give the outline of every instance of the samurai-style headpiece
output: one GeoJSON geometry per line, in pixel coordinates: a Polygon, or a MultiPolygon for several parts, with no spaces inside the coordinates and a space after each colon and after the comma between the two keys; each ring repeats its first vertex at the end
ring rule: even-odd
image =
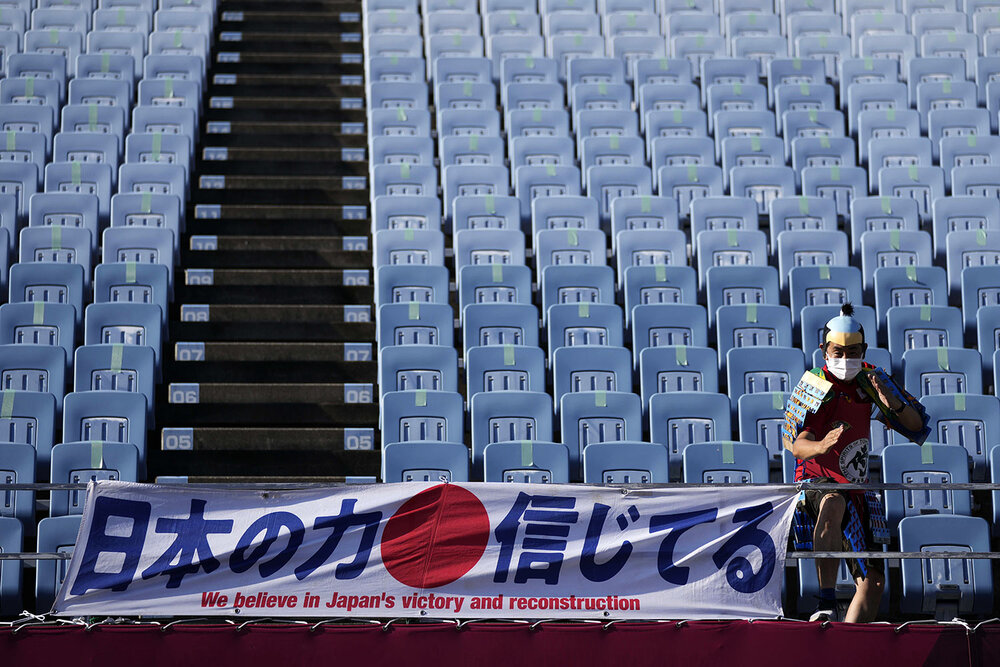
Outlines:
{"type": "Polygon", "coordinates": [[[848,302],[842,305],[841,314],[829,320],[824,327],[822,345],[831,342],[843,346],[847,346],[865,343],[865,335],[861,323],[853,317],[854,311],[852,304],[848,302]]]}

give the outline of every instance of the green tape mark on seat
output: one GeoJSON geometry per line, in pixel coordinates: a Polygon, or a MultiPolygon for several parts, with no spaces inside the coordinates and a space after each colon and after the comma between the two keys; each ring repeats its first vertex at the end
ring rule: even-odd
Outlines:
{"type": "Polygon", "coordinates": [[[873,58],[871,57],[865,57],[863,66],[866,71],[871,71],[874,69],[873,58]]]}
{"type": "Polygon", "coordinates": [[[98,106],[95,104],[89,104],[88,107],[88,131],[95,132],[97,131],[98,112],[98,106]]]}
{"type": "Polygon", "coordinates": [[[487,213],[494,214],[496,213],[495,196],[491,194],[487,194],[489,195],[485,195],[485,209],[487,213]]]}
{"type": "Polygon", "coordinates": [[[469,136],[469,150],[478,150],[479,135],[473,134],[469,136]]]}
{"type": "Polygon", "coordinates": [[[140,204],[142,212],[147,214],[151,212],[151,193],[145,191],[142,195],[140,204]]]}
{"type": "Polygon", "coordinates": [[[761,152],[761,145],[760,138],[754,135],[751,139],[751,147],[752,151],[757,152],[761,152]]]}
{"type": "Polygon", "coordinates": [[[546,165],[546,174],[549,176],[555,176],[556,174],[556,169],[555,165],[548,164],[550,165],[546,165]]]}
{"type": "Polygon", "coordinates": [[[518,22],[516,13],[514,11],[510,11],[508,16],[508,20],[511,26],[516,26],[518,22]]]}
{"type": "Polygon", "coordinates": [[[799,84],[799,90],[801,95],[810,96],[811,94],[810,89],[810,85],[804,82],[799,84]]]}
{"type": "Polygon", "coordinates": [[[582,36],[578,34],[577,34],[575,35],[574,36],[574,46],[580,46],[582,43],[582,36]]]}
{"type": "Polygon", "coordinates": [[[172,77],[166,77],[164,80],[164,90],[166,97],[170,98],[174,98],[174,82],[172,77]]]}
{"type": "Polygon", "coordinates": [[[101,55],[101,73],[108,73],[110,69],[110,54],[106,53],[101,55]]]}
{"type": "Polygon", "coordinates": [[[627,16],[627,23],[629,27],[635,27],[637,24],[637,18],[635,12],[629,12],[627,16]]]}
{"type": "Polygon", "coordinates": [[[733,93],[736,95],[742,95],[743,93],[743,87],[741,82],[735,82],[733,85],[733,93]]]}
{"type": "Polygon", "coordinates": [[[525,58],[525,66],[529,69],[534,69],[535,67],[535,61],[533,56],[529,55],[525,58]]]}
{"type": "MultiPolygon", "coordinates": [[[[669,70],[669,60],[666,58],[659,58],[659,70],[669,70]]],[[[694,0],[690,0],[691,3],[694,0]]]]}
{"type": "Polygon", "coordinates": [[[979,246],[985,246],[987,242],[987,231],[981,228],[976,230],[976,244],[979,246]]]}
{"type": "Polygon", "coordinates": [[[721,443],[723,463],[726,464],[735,464],[734,447],[734,443],[731,441],[725,441],[721,443]]]}
{"type": "Polygon", "coordinates": [[[891,122],[894,122],[896,118],[896,112],[895,108],[890,108],[886,110],[886,119],[891,122]]]}
{"type": "Polygon", "coordinates": [[[954,409],[957,411],[966,411],[966,393],[955,393],[954,396],[954,409]]]}
{"type": "Polygon", "coordinates": [[[970,147],[976,147],[977,143],[977,137],[975,134],[967,135],[967,145],[970,147]]]}
{"type": "Polygon", "coordinates": [[[698,181],[698,171],[696,165],[687,165],[687,175],[688,181],[693,183],[698,181]]]}
{"type": "Polygon", "coordinates": [[[647,195],[642,195],[640,205],[642,213],[649,213],[651,210],[651,197],[647,195]]]}
{"type": "Polygon", "coordinates": [[[5,390],[3,392],[3,397],[2,406],[0,406],[0,418],[5,419],[9,419],[12,417],[15,394],[14,390],[5,390]]]}
{"type": "Polygon", "coordinates": [[[607,407],[607,391],[595,391],[595,398],[594,402],[596,407],[607,407]]]}
{"type": "Polygon", "coordinates": [[[506,343],[503,347],[503,362],[504,366],[513,366],[515,363],[515,353],[514,346],[506,343]]]}
{"type": "Polygon", "coordinates": [[[567,229],[567,241],[568,245],[573,246],[578,246],[579,244],[578,234],[576,229],[567,229]]]}
{"type": "Polygon", "coordinates": [[[831,278],[830,266],[825,264],[818,266],[820,280],[830,280],[831,278]]]}
{"type": "Polygon", "coordinates": [[[942,91],[947,94],[950,94],[952,91],[952,83],[950,79],[945,79],[942,83],[942,91]]]}
{"type": "Polygon", "coordinates": [[[407,116],[404,107],[396,107],[397,115],[397,121],[403,122],[407,120],[407,116]]]}
{"type": "Polygon", "coordinates": [[[110,371],[116,374],[121,372],[122,368],[122,364],[124,345],[120,343],[112,344],[110,371]]]}
{"type": "Polygon", "coordinates": [[[396,9],[391,9],[389,10],[390,22],[393,23],[398,23],[398,10],[396,9]]]}
{"type": "Polygon", "coordinates": [[[607,95],[607,83],[604,81],[602,81],[598,83],[598,91],[600,95],[607,95]]]}
{"type": "Polygon", "coordinates": [[[408,320],[420,320],[420,307],[419,302],[413,301],[408,303],[408,320]]]}
{"type": "Polygon", "coordinates": [[[12,151],[16,149],[16,133],[10,129],[6,134],[6,150],[12,151]]]}
{"type": "Polygon", "coordinates": [[[33,302],[33,310],[32,321],[33,325],[40,325],[44,324],[45,318],[45,302],[37,301],[39,302],[33,302]]]}
{"type": "Polygon", "coordinates": [[[502,282],[503,278],[503,271],[502,264],[491,264],[492,277],[492,281],[496,283],[502,282]]]}
{"type": "Polygon", "coordinates": [[[154,162],[159,162],[161,154],[162,146],[162,132],[155,132],[153,136],[152,143],[152,158],[154,162]]]}
{"type": "Polygon", "coordinates": [[[541,108],[534,108],[532,114],[532,118],[533,122],[540,122],[542,118],[541,108]]]}
{"type": "Polygon", "coordinates": [[[661,264],[655,264],[654,267],[654,278],[656,282],[666,282],[666,269],[665,265],[661,264]]]}
{"type": "Polygon", "coordinates": [[[784,401],[783,394],[780,392],[774,391],[776,392],[771,392],[771,396],[772,400],[771,404],[773,410],[782,410],[784,407],[784,401]]]}
{"type": "Polygon", "coordinates": [[[98,469],[104,469],[103,448],[103,442],[99,440],[92,440],[90,444],[91,463],[90,461],[91,468],[98,469]]]}
{"type": "Polygon", "coordinates": [[[804,215],[808,215],[810,210],[809,199],[805,196],[799,196],[798,201],[798,206],[800,214],[804,215]]]}
{"type": "Polygon", "coordinates": [[[830,171],[831,179],[834,181],[840,181],[841,176],[840,173],[840,165],[832,165],[830,171]]]}
{"type": "Polygon", "coordinates": [[[528,440],[521,440],[521,465],[524,467],[533,467],[533,450],[532,441],[528,440]]]}
{"type": "Polygon", "coordinates": [[[134,284],[136,281],[136,273],[137,263],[133,261],[130,261],[125,263],[126,264],[125,269],[126,271],[125,280],[127,284],[134,284]]]}
{"type": "Polygon", "coordinates": [[[81,183],[81,166],[79,162],[73,161],[71,164],[71,176],[72,184],[78,187],[81,183]]]}
{"type": "Polygon", "coordinates": [[[826,35],[820,35],[818,41],[821,48],[827,48],[828,46],[828,36],[826,35]]]}
{"type": "Polygon", "coordinates": [[[950,371],[949,357],[948,353],[948,349],[945,347],[937,347],[937,363],[940,370],[950,371]]]}
{"type": "Polygon", "coordinates": [[[55,45],[59,44],[58,30],[53,28],[49,30],[49,38],[50,44],[55,45]]]}
{"type": "Polygon", "coordinates": [[[617,150],[620,146],[620,139],[618,135],[613,135],[609,137],[609,145],[612,150],[617,150]]]}
{"type": "Polygon", "coordinates": [[[754,303],[747,303],[745,313],[745,319],[747,323],[757,323],[758,319],[758,304],[754,303]]]}
{"type": "Polygon", "coordinates": [[[410,229],[405,229],[404,232],[404,240],[409,241],[413,241],[415,237],[414,232],[414,230],[410,229]]]}
{"type": "Polygon", "coordinates": [[[753,26],[757,24],[758,16],[756,12],[751,12],[748,17],[749,23],[749,25],[753,26]]]}
{"type": "Polygon", "coordinates": [[[121,26],[125,24],[126,17],[125,8],[119,8],[117,15],[117,24],[121,26]]]}
{"type": "Polygon", "coordinates": [[[25,93],[27,97],[34,97],[35,81],[35,76],[27,76],[25,83],[25,93]]]}
{"type": "Polygon", "coordinates": [[[931,306],[927,305],[921,305],[920,308],[920,321],[931,321],[932,315],[931,306]]]}
{"type": "Polygon", "coordinates": [[[468,97],[472,95],[472,81],[467,81],[463,83],[463,96],[468,97]]]}
{"type": "Polygon", "coordinates": [[[398,65],[399,63],[399,56],[394,54],[394,55],[390,56],[390,64],[394,66],[398,65]]]}
{"type": "Polygon", "coordinates": [[[579,302],[578,305],[578,316],[582,318],[590,318],[590,302],[579,302]]]}
{"type": "Polygon", "coordinates": [[[917,270],[916,266],[912,265],[905,266],[905,274],[907,279],[911,282],[917,282],[917,270]]]}
{"type": "Polygon", "coordinates": [[[698,48],[704,47],[705,43],[705,39],[704,35],[700,34],[696,36],[696,44],[698,48]]]}
{"type": "Polygon", "coordinates": [[[947,33],[947,40],[949,43],[953,43],[957,41],[957,36],[955,32],[951,31],[947,33]]]}
{"type": "Polygon", "coordinates": [[[672,115],[672,119],[674,123],[678,123],[682,122],[683,114],[681,109],[674,109],[672,115]]]}
{"type": "Polygon", "coordinates": [[[829,136],[820,136],[820,144],[822,148],[826,149],[830,148],[831,144],[829,136]]]}
{"type": "Polygon", "coordinates": [[[900,229],[894,229],[890,231],[890,247],[894,250],[899,251],[901,246],[900,241],[900,229]]]}
{"type": "Polygon", "coordinates": [[[933,445],[925,442],[921,447],[921,464],[934,464],[934,458],[933,445]]]}
{"type": "Polygon", "coordinates": [[[54,250],[62,250],[62,227],[58,225],[54,225],[50,228],[51,232],[51,243],[54,250]]]}
{"type": "Polygon", "coordinates": [[[174,35],[174,48],[178,48],[182,46],[182,32],[179,30],[175,30],[174,35]]]}
{"type": "Polygon", "coordinates": [[[738,247],[739,244],[737,230],[733,229],[727,229],[727,243],[729,247],[738,247]]]}
{"type": "Polygon", "coordinates": [[[400,163],[400,178],[410,178],[410,166],[408,162],[400,163]]]}
{"type": "Polygon", "coordinates": [[[416,407],[427,407],[427,390],[416,390],[414,398],[416,407]]]}
{"type": "Polygon", "coordinates": [[[919,180],[918,172],[918,168],[914,165],[910,165],[908,168],[908,176],[911,180],[915,182],[919,180]]]}
{"type": "Polygon", "coordinates": [[[881,196],[880,199],[881,211],[885,214],[892,214],[891,200],[888,196],[881,196]]]}
{"type": "Polygon", "coordinates": [[[818,111],[814,109],[810,109],[806,111],[810,122],[816,123],[818,119],[818,111]]]}
{"type": "Polygon", "coordinates": [[[792,63],[793,69],[796,71],[800,71],[802,68],[802,62],[801,58],[795,57],[797,58],[793,58],[792,63]]]}
{"type": "Polygon", "coordinates": [[[687,366],[688,364],[687,345],[679,345],[675,347],[675,362],[680,366],[687,366]]]}
{"type": "Polygon", "coordinates": [[[462,42],[462,36],[459,34],[455,34],[454,36],[453,34],[452,42],[454,46],[460,46],[462,42]]]}

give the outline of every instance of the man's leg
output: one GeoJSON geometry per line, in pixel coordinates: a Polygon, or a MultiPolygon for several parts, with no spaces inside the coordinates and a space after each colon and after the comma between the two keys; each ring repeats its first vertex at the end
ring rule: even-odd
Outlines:
{"type": "Polygon", "coordinates": [[[868,578],[856,577],[857,589],[845,617],[845,622],[871,622],[876,618],[884,588],[884,575],[882,569],[882,561],[876,561],[876,567],[869,567],[868,578]]]}
{"type": "MultiPolygon", "coordinates": [[[[813,551],[841,551],[843,547],[843,533],[841,528],[846,505],[844,497],[838,493],[828,493],[821,500],[815,526],[813,541],[813,551]]],[[[837,572],[839,565],[839,559],[816,559],[817,572],[820,589],[835,587],[837,579],[837,572]]]]}

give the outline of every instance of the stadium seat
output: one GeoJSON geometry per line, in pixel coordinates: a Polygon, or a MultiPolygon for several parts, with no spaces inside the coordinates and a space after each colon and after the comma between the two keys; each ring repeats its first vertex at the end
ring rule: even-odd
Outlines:
{"type": "MultiPolygon", "coordinates": [[[[529,440],[553,441],[553,406],[551,397],[547,393],[520,390],[481,391],[470,396],[469,408],[472,449],[472,464],[474,469],[482,469],[486,447],[492,443],[529,440]]],[[[577,461],[579,457],[571,457],[571,461],[577,461]]]]}
{"type": "Polygon", "coordinates": [[[849,262],[848,236],[843,232],[831,230],[795,230],[778,233],[776,253],[778,258],[779,273],[783,278],[781,286],[783,290],[788,287],[790,274],[796,269],[806,267],[847,267],[849,262]]]}
{"type": "MultiPolygon", "coordinates": [[[[707,196],[692,200],[690,205],[691,237],[696,240],[700,232],[708,230],[758,230],[758,212],[756,202],[748,197],[736,196],[707,196]]],[[[727,142],[736,140],[727,138],[727,142]]]]}
{"type": "Polygon", "coordinates": [[[73,392],[96,390],[119,391],[138,393],[145,397],[146,403],[147,422],[152,426],[154,422],[155,354],[151,347],[138,345],[104,344],[79,346],[75,351],[73,392]]]}
{"type": "Polygon", "coordinates": [[[672,478],[679,478],[683,453],[688,444],[715,441],[731,436],[731,406],[727,395],[700,391],[670,391],[666,393],[657,393],[650,396],[648,406],[650,437],[652,442],[667,447],[672,478]]]}
{"type": "Polygon", "coordinates": [[[792,347],[792,327],[789,309],[783,305],[756,304],[720,306],[716,313],[715,329],[717,340],[716,347],[724,370],[725,356],[730,349],[746,347],[792,347]]]}
{"type": "Polygon", "coordinates": [[[380,348],[378,355],[378,363],[380,394],[390,391],[424,390],[458,392],[458,369],[457,352],[453,347],[446,345],[404,345],[380,348]]]}
{"type": "Polygon", "coordinates": [[[683,449],[683,482],[703,484],[708,483],[766,483],[768,479],[768,461],[767,450],[758,444],[726,441],[690,443],[683,449]]]}
{"type": "Polygon", "coordinates": [[[860,270],[853,266],[820,266],[797,266],[791,269],[788,275],[788,287],[790,308],[793,327],[799,327],[802,309],[807,306],[830,305],[839,305],[847,302],[862,303],[862,278],[860,270]]]}
{"type": "Polygon", "coordinates": [[[932,208],[934,251],[938,258],[946,258],[946,236],[953,231],[968,231],[983,230],[987,232],[1000,232],[1000,201],[971,196],[952,196],[935,200],[932,208]]]}
{"type": "Polygon", "coordinates": [[[878,173],[878,193],[883,196],[908,197],[917,200],[921,222],[927,224],[931,223],[931,207],[934,200],[945,195],[944,171],[939,167],[931,166],[900,166],[898,167],[883,167],[878,173]]]}
{"type": "Polygon", "coordinates": [[[804,358],[800,349],[786,347],[757,348],[731,348],[727,353],[726,368],[728,389],[731,399],[735,397],[734,406],[739,397],[745,394],[780,391],[788,393],[792,390],[804,371],[804,358]]]}
{"type": "Polygon", "coordinates": [[[72,353],[75,347],[75,313],[72,305],[40,302],[31,303],[10,303],[0,306],[0,344],[25,344],[54,346],[61,348],[66,356],[67,364],[71,363],[72,353]]]}
{"type": "Polygon", "coordinates": [[[563,265],[592,266],[604,266],[607,261],[606,251],[607,241],[603,231],[591,229],[550,229],[537,231],[534,241],[534,247],[536,274],[540,276],[542,271],[548,266],[563,265]]]}
{"type": "Polygon", "coordinates": [[[460,308],[473,303],[531,303],[531,270],[525,266],[507,266],[495,264],[478,266],[472,265],[463,267],[458,273],[458,291],[460,308]]]}
{"type": "Polygon", "coordinates": [[[523,265],[525,261],[525,243],[524,234],[519,230],[513,229],[465,230],[456,231],[453,244],[455,264],[457,271],[467,265],[523,265]]]}
{"type": "Polygon", "coordinates": [[[414,441],[410,442],[393,442],[382,447],[382,482],[407,482],[411,481],[432,482],[469,482],[469,457],[468,448],[462,442],[429,442],[414,441]]]}
{"type": "Polygon", "coordinates": [[[546,383],[545,362],[545,353],[538,347],[508,346],[490,346],[486,347],[473,347],[466,351],[465,361],[467,385],[466,395],[470,398],[481,392],[503,391],[532,392],[544,392],[546,383]]]}
{"type": "Polygon", "coordinates": [[[875,307],[878,315],[880,328],[885,327],[885,317],[889,308],[896,306],[948,305],[947,275],[941,266],[890,266],[874,269],[874,285],[875,307]]]}
{"type": "Polygon", "coordinates": [[[68,393],[64,399],[63,420],[63,440],[67,442],[100,440],[116,443],[130,443],[136,446],[138,453],[138,478],[146,478],[146,433],[148,426],[146,418],[146,399],[142,394],[119,391],[83,391],[68,393]]]}
{"type": "Polygon", "coordinates": [[[946,347],[962,347],[963,337],[962,317],[960,309],[946,306],[898,306],[889,308],[886,315],[888,348],[892,355],[894,370],[901,370],[903,353],[911,349],[946,347]]]}
{"type": "Polygon", "coordinates": [[[862,233],[860,241],[861,264],[866,292],[874,289],[874,274],[877,269],[888,267],[927,266],[932,265],[932,243],[930,234],[924,231],[893,230],[889,231],[869,231],[862,233]]]}
{"type": "Polygon", "coordinates": [[[850,167],[844,168],[836,166],[830,167],[806,167],[801,170],[802,194],[806,196],[814,196],[834,200],[838,216],[848,220],[851,203],[855,198],[867,196],[868,192],[866,171],[860,167],[850,167]]]}
{"type": "Polygon", "coordinates": [[[982,362],[979,352],[975,349],[939,347],[907,350],[903,355],[903,367],[906,386],[917,395],[924,396],[943,394],[982,394],[982,362]]]}
{"type": "Polygon", "coordinates": [[[737,405],[739,437],[742,442],[756,443],[765,447],[771,461],[780,461],[784,448],[782,438],[782,430],[784,422],[784,413],[789,394],[785,392],[743,394],[739,399],[737,405]]]}
{"type": "Polygon", "coordinates": [[[623,318],[621,308],[613,304],[592,304],[583,302],[575,303],[555,304],[549,307],[547,312],[548,340],[548,348],[551,356],[554,351],[562,347],[584,346],[589,347],[623,347],[623,318]]]}
{"type": "Polygon", "coordinates": [[[464,433],[464,403],[460,394],[450,391],[431,391],[420,389],[408,391],[389,391],[383,394],[380,400],[381,406],[380,423],[383,451],[390,443],[431,441],[438,442],[460,442],[464,433]]]}
{"type": "Polygon", "coordinates": [[[78,326],[82,322],[84,297],[84,268],[78,264],[60,264],[52,262],[23,262],[12,265],[10,269],[9,298],[10,303],[39,302],[55,304],[67,304],[73,306],[75,313],[75,321],[78,326]]]}
{"type": "Polygon", "coordinates": [[[379,267],[376,271],[376,282],[379,286],[375,296],[375,306],[391,303],[403,303],[414,302],[447,304],[449,271],[443,266],[418,266],[412,267],[387,265],[379,267]]]}
{"type": "MultiPolygon", "coordinates": [[[[453,200],[453,217],[451,221],[452,231],[456,232],[463,229],[521,229],[520,204],[515,197],[475,196],[460,196],[453,200]]],[[[427,198],[436,204],[436,198],[427,198]]]]}
{"type": "MultiPolygon", "coordinates": [[[[36,476],[35,450],[32,445],[23,443],[4,442],[0,450],[0,482],[7,484],[35,484],[36,476]]],[[[10,519],[20,522],[23,533],[33,534],[35,527],[35,492],[30,490],[17,490],[5,489],[2,495],[3,501],[0,505],[0,525],[10,519]]],[[[6,546],[0,546],[0,551],[10,548],[6,546]]],[[[0,577],[5,576],[0,570],[0,577]]],[[[0,613],[8,614],[7,610],[0,613]]],[[[4,530],[0,529],[0,536],[4,530]]]]}
{"type": "MultiPolygon", "coordinates": [[[[132,443],[104,442],[98,439],[87,442],[68,442],[55,445],[52,450],[50,481],[54,484],[86,484],[91,481],[108,480],[131,482],[138,481],[138,450],[132,443]]],[[[50,516],[82,515],[87,493],[79,490],[52,490],[50,516]]]]}
{"type": "Polygon", "coordinates": [[[587,447],[600,443],[642,440],[642,406],[639,396],[631,393],[611,391],[582,391],[563,394],[560,399],[561,440],[569,448],[571,469],[574,477],[587,447]]]}
{"type": "Polygon", "coordinates": [[[653,394],[680,392],[704,392],[715,393],[719,391],[718,374],[718,353],[709,347],[680,346],[670,346],[648,347],[639,353],[639,365],[640,389],[644,407],[648,405],[653,394]]]}
{"type": "Polygon", "coordinates": [[[584,451],[584,482],[590,484],[662,484],[670,482],[667,450],[663,445],[640,442],[615,442],[613,443],[597,443],[590,446],[584,451]]]}
{"type": "MultiPolygon", "coordinates": [[[[981,309],[1000,305],[1000,273],[993,266],[981,266],[979,267],[968,267],[962,271],[962,307],[965,327],[969,331],[975,330],[977,325],[977,315],[981,309]]],[[[984,361],[988,362],[984,357],[984,361]]]]}
{"type": "Polygon", "coordinates": [[[386,229],[377,231],[373,235],[373,262],[376,267],[384,265],[444,265],[444,237],[440,230],[434,229],[386,229]]]}
{"type": "Polygon", "coordinates": [[[582,229],[597,230],[601,229],[598,202],[593,198],[582,196],[549,196],[536,198],[532,201],[531,212],[532,238],[536,240],[533,245],[537,245],[537,233],[542,230],[557,229],[582,229]]]}
{"type": "MultiPolygon", "coordinates": [[[[81,516],[46,517],[39,521],[37,535],[37,548],[39,552],[56,553],[72,553],[75,545],[81,522],[81,516]]],[[[48,613],[68,570],[69,560],[40,560],[36,566],[35,596],[36,604],[36,611],[40,613],[48,613]]]]}
{"type": "Polygon", "coordinates": [[[772,200],[769,209],[770,236],[769,240],[772,247],[776,247],[778,235],[783,231],[810,230],[837,230],[837,215],[835,202],[829,199],[814,197],[799,196],[797,197],[783,197],[772,200]]]}
{"type": "Polygon", "coordinates": [[[978,230],[954,231],[948,233],[946,239],[946,262],[948,273],[948,283],[951,290],[955,292],[959,291],[961,287],[961,276],[963,270],[970,267],[989,266],[996,268],[1000,263],[1000,234],[996,231],[991,232],[983,229],[978,230]]]}
{"type": "Polygon", "coordinates": [[[554,409],[558,412],[564,393],[585,391],[630,392],[632,388],[632,355],[625,347],[598,346],[571,346],[550,350],[553,381],[553,399],[554,409]]]}
{"type": "Polygon", "coordinates": [[[632,347],[635,362],[637,366],[642,350],[648,347],[681,346],[707,347],[708,343],[708,328],[705,308],[701,305],[680,303],[653,303],[636,305],[633,309],[631,316],[632,347]]]}
{"type": "Polygon", "coordinates": [[[484,453],[484,481],[491,482],[534,483],[540,484],[555,483],[568,483],[570,479],[569,449],[563,443],[523,440],[519,442],[498,442],[488,445],[484,453]]]}
{"type": "Polygon", "coordinates": [[[920,231],[921,224],[917,201],[908,197],[869,196],[855,199],[851,205],[850,227],[851,235],[851,250],[853,255],[860,256],[862,234],[871,231],[920,231]]]}
{"type": "Polygon", "coordinates": [[[938,442],[963,446],[968,451],[970,475],[974,481],[980,481],[986,478],[987,459],[991,450],[1000,440],[1000,414],[997,410],[999,403],[997,397],[968,394],[925,396],[920,400],[926,407],[931,419],[930,424],[934,440],[938,442]]]}
{"type": "Polygon", "coordinates": [[[614,270],[606,266],[570,265],[549,265],[541,273],[539,290],[541,294],[543,325],[547,323],[548,308],[553,305],[586,303],[595,304],[615,304],[614,270]]]}
{"type": "Polygon", "coordinates": [[[467,352],[473,346],[507,345],[537,347],[539,345],[538,326],[539,319],[537,310],[533,305],[523,304],[470,304],[463,310],[463,349],[467,352]]]}

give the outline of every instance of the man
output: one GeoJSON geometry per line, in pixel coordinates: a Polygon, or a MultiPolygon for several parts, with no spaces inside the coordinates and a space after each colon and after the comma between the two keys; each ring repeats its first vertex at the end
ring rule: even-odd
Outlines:
{"type": "MultiPolygon", "coordinates": [[[[921,444],[928,434],[927,419],[922,406],[883,371],[862,361],[867,347],[863,327],[853,316],[853,306],[845,303],[840,314],[826,324],[820,346],[824,353],[825,366],[806,372],[789,401],[783,435],[786,446],[797,459],[795,480],[832,483],[866,483],[873,405],[879,412],[878,418],[892,428],[921,444]]],[[[881,505],[874,494],[858,491],[809,490],[804,493],[804,510],[815,524],[812,540],[813,549],[819,551],[861,551],[875,549],[871,527],[872,521],[882,519],[869,510],[870,501],[881,505]]],[[[884,586],[883,563],[850,558],[847,565],[858,587],[843,620],[850,622],[867,622],[875,619],[884,586]]],[[[835,559],[816,559],[820,591],[820,604],[810,620],[837,620],[835,590],[839,562],[835,559]]]]}

